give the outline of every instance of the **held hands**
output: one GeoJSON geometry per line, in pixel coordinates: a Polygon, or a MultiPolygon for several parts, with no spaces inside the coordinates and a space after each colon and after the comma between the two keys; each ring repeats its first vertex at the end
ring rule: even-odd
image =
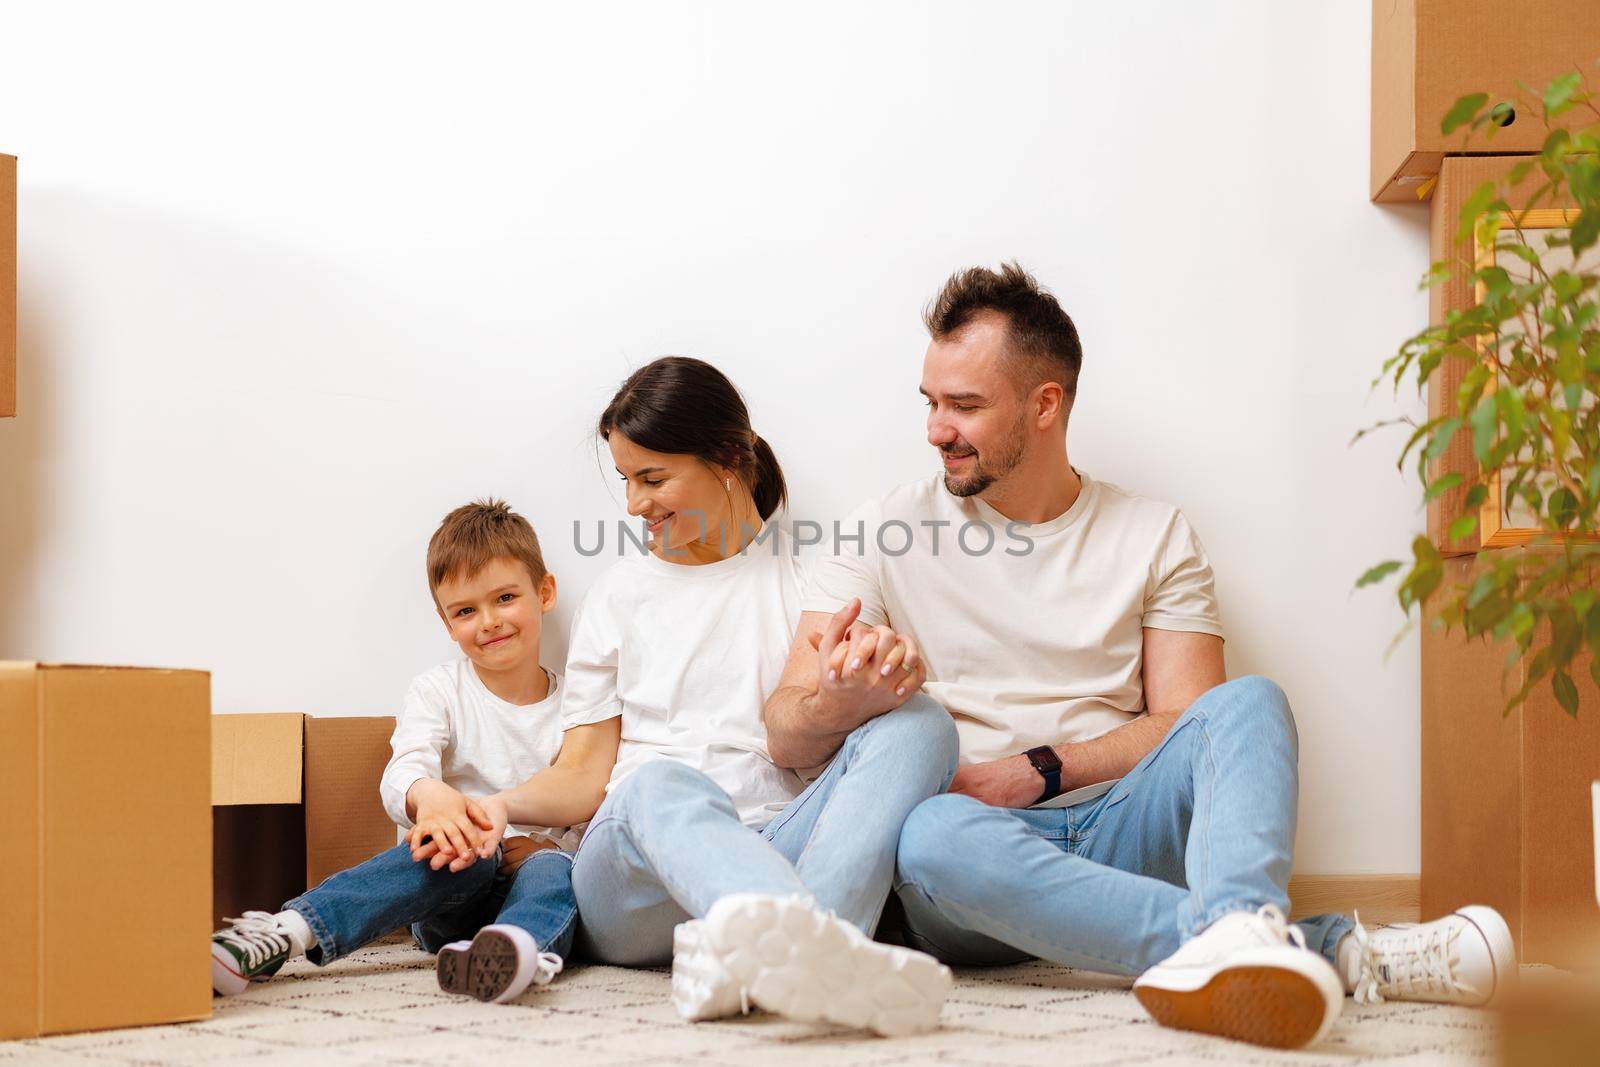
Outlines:
{"type": "Polygon", "coordinates": [[[1025,754],[988,762],[964,765],[959,768],[948,790],[952,793],[968,795],[986,804],[1007,808],[1028,808],[1039,800],[1045,789],[1044,780],[1025,754]]]}
{"type": "Polygon", "coordinates": [[[504,803],[495,798],[467,798],[444,782],[424,778],[412,786],[411,798],[417,813],[415,824],[407,833],[405,838],[415,862],[427,861],[433,871],[448,867],[453,872],[464,870],[478,860],[493,857],[507,824],[504,803]]]}
{"type": "Polygon", "coordinates": [[[926,679],[926,668],[914,640],[886,626],[870,627],[855,623],[862,609],[859,599],[853,599],[832,617],[826,627],[811,639],[818,652],[818,702],[852,727],[900,706],[926,679]]]}

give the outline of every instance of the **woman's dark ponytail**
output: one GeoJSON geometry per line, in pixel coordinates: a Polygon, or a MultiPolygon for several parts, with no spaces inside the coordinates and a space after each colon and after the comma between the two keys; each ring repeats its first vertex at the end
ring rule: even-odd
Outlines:
{"type": "Polygon", "coordinates": [[[692,357],[667,356],[641,367],[626,379],[599,418],[597,430],[603,440],[616,431],[642,448],[661,453],[693,455],[707,463],[735,469],[750,491],[763,522],[787,501],[786,481],[771,447],[753,431],[744,401],[730,380],[712,365],[692,357]]]}
{"type": "Polygon", "coordinates": [[[754,435],[753,447],[755,468],[751,489],[757,509],[764,521],[788,500],[786,483],[782,470],[770,445],[760,435],[754,435]]]}

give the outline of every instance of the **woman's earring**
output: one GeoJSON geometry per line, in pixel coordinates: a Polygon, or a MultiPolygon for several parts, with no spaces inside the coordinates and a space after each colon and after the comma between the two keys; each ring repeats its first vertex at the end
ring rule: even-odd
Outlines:
{"type": "Polygon", "coordinates": [[[731,492],[731,476],[726,478],[725,479],[725,486],[726,490],[731,492]]]}

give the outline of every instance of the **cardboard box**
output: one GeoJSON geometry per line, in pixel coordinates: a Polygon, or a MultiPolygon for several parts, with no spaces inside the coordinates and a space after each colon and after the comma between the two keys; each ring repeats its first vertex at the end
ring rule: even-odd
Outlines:
{"type": "Polygon", "coordinates": [[[0,933],[0,1039],[204,1018],[211,1014],[211,993],[207,939],[211,877],[209,783],[210,679],[205,672],[0,662],[0,806],[15,837],[0,870],[4,928],[0,933]]]}
{"type": "Polygon", "coordinates": [[[0,154],[0,417],[16,416],[17,257],[16,157],[0,154]]]}
{"type": "Polygon", "coordinates": [[[214,865],[212,924],[249,909],[271,910],[335,873],[357,864],[396,844],[397,830],[382,806],[378,787],[389,756],[394,717],[319,718],[297,713],[221,714],[212,719],[211,748],[214,865]]]}
{"type": "MultiPolygon", "coordinates": [[[[1440,123],[1457,98],[1476,92],[1491,93],[1491,102],[1515,100],[1519,81],[1538,95],[1554,77],[1577,68],[1596,83],[1595,59],[1600,56],[1600,5],[1593,0],[1520,0],[1512,5],[1499,0],[1373,0],[1370,195],[1375,202],[1418,202],[1417,191],[1438,171],[1444,156],[1463,152],[1463,133],[1442,134],[1440,123]]],[[[1514,122],[1497,130],[1491,141],[1476,135],[1467,149],[1474,153],[1523,154],[1539,150],[1547,133],[1539,113],[1518,114],[1514,122]]],[[[1574,110],[1557,121],[1582,125],[1585,112],[1574,110]]]]}
{"type": "MultiPolygon", "coordinates": [[[[1501,676],[1510,643],[1465,639],[1458,628],[1449,636],[1431,626],[1437,608],[1429,607],[1422,636],[1421,832],[1422,915],[1428,919],[1469,903],[1490,903],[1507,918],[1524,962],[1550,964],[1571,969],[1594,967],[1593,946],[1600,945],[1600,905],[1597,901],[1591,783],[1600,776],[1600,691],[1589,675],[1589,653],[1581,653],[1570,670],[1581,697],[1576,719],[1560,708],[1544,680],[1521,707],[1503,716],[1504,701],[1525,682],[1523,662],[1506,673],[1504,696],[1501,676]]],[[[1474,556],[1446,560],[1445,587],[1462,583],[1472,571],[1474,556]]]]}

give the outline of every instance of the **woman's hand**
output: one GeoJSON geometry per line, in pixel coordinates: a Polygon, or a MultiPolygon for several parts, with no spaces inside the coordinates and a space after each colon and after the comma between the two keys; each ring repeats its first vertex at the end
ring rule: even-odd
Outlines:
{"type": "Polygon", "coordinates": [[[849,718],[861,723],[897,707],[923,684],[927,673],[915,640],[886,626],[869,627],[856,623],[860,610],[860,599],[851,599],[812,640],[818,651],[818,679],[817,698],[825,706],[847,710],[849,718]]]}

